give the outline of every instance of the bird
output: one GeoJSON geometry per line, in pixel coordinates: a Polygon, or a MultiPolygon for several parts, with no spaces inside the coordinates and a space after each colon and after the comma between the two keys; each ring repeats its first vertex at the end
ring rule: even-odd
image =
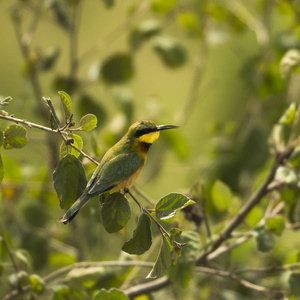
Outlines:
{"type": "Polygon", "coordinates": [[[175,125],[157,125],[152,121],[144,120],[133,123],[126,134],[113,146],[106,152],[93,174],[82,194],[58,221],[67,224],[72,221],[82,207],[88,203],[94,197],[110,191],[115,192],[125,189],[129,189],[140,175],[142,169],[146,163],[148,151],[153,142],[157,140],[161,131],[180,127],[175,125]]]}

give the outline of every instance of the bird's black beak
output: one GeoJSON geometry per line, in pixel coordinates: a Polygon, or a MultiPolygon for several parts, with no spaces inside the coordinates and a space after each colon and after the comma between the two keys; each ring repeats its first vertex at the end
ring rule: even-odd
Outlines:
{"type": "Polygon", "coordinates": [[[159,125],[157,126],[155,131],[160,131],[170,129],[178,128],[180,126],[172,125],[159,125]]]}

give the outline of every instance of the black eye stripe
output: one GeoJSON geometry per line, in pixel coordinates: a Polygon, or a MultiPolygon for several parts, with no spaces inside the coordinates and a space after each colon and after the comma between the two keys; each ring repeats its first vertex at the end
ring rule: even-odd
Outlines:
{"type": "Polygon", "coordinates": [[[154,131],[154,129],[152,128],[145,128],[137,130],[137,132],[135,134],[136,137],[139,137],[143,135],[154,131]]]}

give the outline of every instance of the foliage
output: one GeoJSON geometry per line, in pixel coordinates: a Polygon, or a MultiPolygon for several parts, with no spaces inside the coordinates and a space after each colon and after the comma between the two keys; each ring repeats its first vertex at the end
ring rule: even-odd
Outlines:
{"type": "Polygon", "coordinates": [[[24,87],[17,97],[0,97],[0,178],[1,186],[0,209],[0,296],[4,299],[127,299],[141,296],[156,299],[173,296],[180,299],[296,299],[299,295],[299,244],[297,236],[300,227],[299,174],[300,162],[299,127],[299,48],[299,1],[203,1],[162,0],[125,2],[99,1],[103,15],[96,28],[89,28],[93,37],[83,42],[79,34],[85,25],[80,22],[88,2],[83,0],[63,1],[13,0],[7,4],[22,58],[22,72],[24,87]],[[61,208],[69,207],[81,194],[94,169],[107,149],[120,139],[130,124],[143,115],[156,120],[172,120],[176,109],[174,124],[182,126],[178,131],[164,133],[150,151],[145,177],[138,183],[143,189],[135,187],[128,191],[103,194],[98,201],[92,200],[71,224],[65,227],[55,221],[62,213],[61,208]],[[153,82],[140,81],[154,65],[155,71],[150,80],[158,79],[161,86],[167,85],[163,80],[172,82],[181,71],[180,91],[186,95],[186,100],[169,84],[170,102],[165,101],[159,90],[152,92],[160,99],[140,99],[145,86],[153,82]],[[58,46],[50,37],[43,41],[38,28],[47,22],[55,33],[63,33],[64,43],[58,46]],[[125,32],[124,45],[112,47],[113,42],[120,40],[125,32]],[[106,23],[116,11],[122,16],[106,23]],[[205,141],[199,132],[208,127],[205,141]],[[194,68],[193,75],[186,75],[189,66],[194,68]],[[162,189],[165,195],[151,199],[162,189]],[[99,28],[108,32],[107,36],[102,36],[99,28]],[[174,173],[174,160],[180,164],[174,173]],[[212,101],[211,111],[204,106],[212,101]],[[207,146],[204,155],[199,149],[207,146]],[[214,98],[220,98],[217,106],[214,98]]]}

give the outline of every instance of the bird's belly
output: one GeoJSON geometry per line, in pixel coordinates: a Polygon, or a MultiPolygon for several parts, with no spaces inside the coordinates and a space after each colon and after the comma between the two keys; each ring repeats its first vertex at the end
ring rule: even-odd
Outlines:
{"type": "Polygon", "coordinates": [[[143,168],[139,168],[136,172],[127,179],[121,182],[112,190],[117,191],[124,189],[125,188],[130,188],[134,183],[140,174],[142,169],[143,168]]]}

